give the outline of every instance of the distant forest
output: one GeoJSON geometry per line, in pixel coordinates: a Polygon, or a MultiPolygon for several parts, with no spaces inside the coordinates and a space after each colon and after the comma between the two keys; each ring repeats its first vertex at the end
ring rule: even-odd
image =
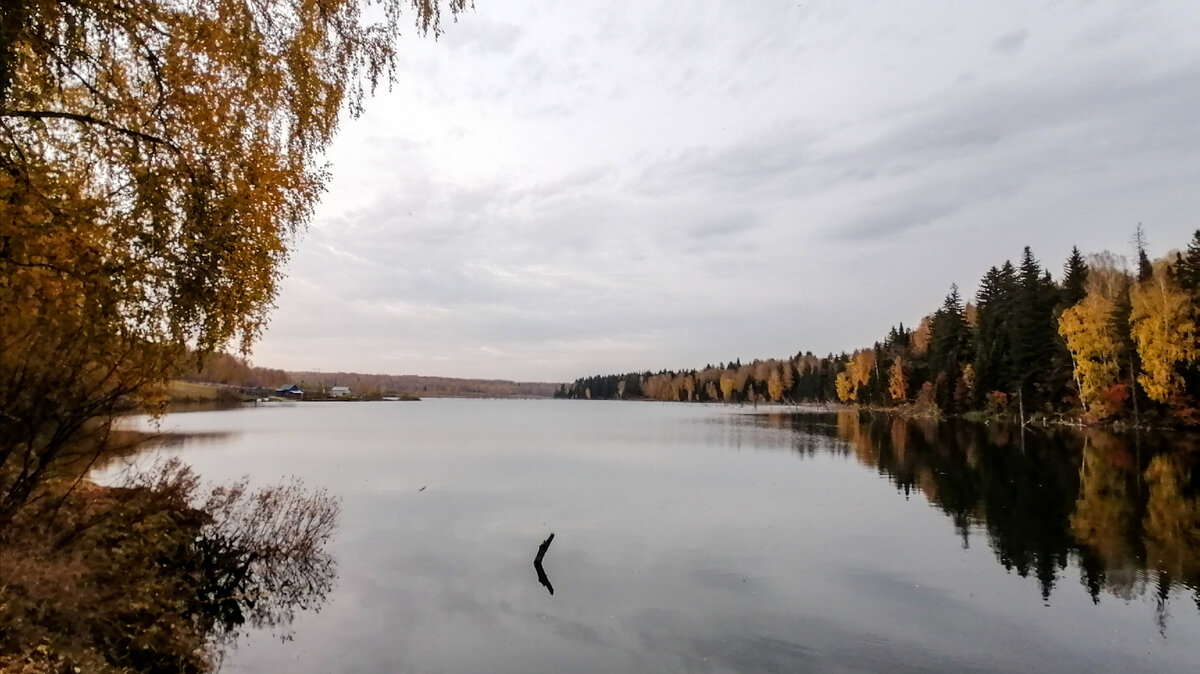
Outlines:
{"type": "Polygon", "coordinates": [[[940,307],[911,328],[899,323],[871,347],[820,357],[808,350],[786,359],[724,363],[695,370],[600,375],[580,379],[557,390],[556,396],[570,398],[752,403],[765,402],[837,402],[875,407],[902,408],[923,415],[982,413],[1022,419],[1041,418],[1188,425],[1200,425],[1200,230],[1196,231],[1185,252],[1173,252],[1154,262],[1147,256],[1144,232],[1140,224],[1134,236],[1135,262],[1106,251],[1086,256],[1073,249],[1057,282],[1027,246],[1016,265],[1009,261],[987,270],[972,300],[965,301],[954,284],[940,307]]]}
{"type": "Polygon", "coordinates": [[[245,359],[222,352],[209,355],[197,366],[179,377],[185,381],[217,384],[245,390],[268,389],[294,384],[315,397],[324,397],[333,386],[349,386],[355,398],[378,398],[384,396],[455,397],[551,397],[559,385],[557,383],[457,378],[409,375],[369,374],[340,372],[289,371],[251,366],[245,359]]]}

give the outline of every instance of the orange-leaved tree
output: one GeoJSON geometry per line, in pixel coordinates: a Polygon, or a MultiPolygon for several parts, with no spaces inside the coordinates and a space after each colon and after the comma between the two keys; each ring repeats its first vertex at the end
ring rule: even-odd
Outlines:
{"type": "Polygon", "coordinates": [[[875,351],[871,349],[864,349],[854,353],[843,372],[838,374],[835,381],[836,390],[839,398],[842,402],[857,402],[859,389],[870,381],[870,377],[875,365],[875,351]]]}
{"type": "Polygon", "coordinates": [[[907,390],[908,388],[907,377],[904,370],[904,362],[901,356],[896,356],[888,370],[889,380],[889,394],[892,400],[897,402],[901,402],[907,399],[907,390]]]}
{"type": "Polygon", "coordinates": [[[333,137],[342,111],[359,112],[364,96],[392,73],[402,10],[412,8],[418,32],[438,34],[442,4],[457,14],[466,0],[204,0],[183,3],[154,0],[6,0],[0,16],[0,534],[81,436],[107,429],[107,421],[123,404],[154,402],[183,353],[206,354],[233,341],[246,350],[262,329],[295,236],[307,223],[328,176],[318,161],[333,137]]]}

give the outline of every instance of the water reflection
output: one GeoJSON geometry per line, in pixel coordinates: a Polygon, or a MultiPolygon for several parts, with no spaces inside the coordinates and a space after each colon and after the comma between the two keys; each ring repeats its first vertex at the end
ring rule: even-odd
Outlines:
{"type": "MultiPolygon", "coordinates": [[[[326,491],[309,489],[298,479],[268,486],[252,487],[247,478],[219,485],[206,485],[191,468],[176,457],[142,466],[121,456],[109,456],[100,470],[108,471],[109,492],[116,504],[102,515],[113,523],[89,533],[106,535],[104,549],[133,550],[132,560],[103,558],[94,564],[133,577],[144,557],[158,555],[153,580],[170,588],[170,592],[155,591],[150,613],[161,623],[187,625],[172,637],[185,645],[147,649],[154,657],[168,660],[188,648],[197,656],[216,663],[250,631],[269,631],[286,641],[292,638],[290,626],[300,613],[319,610],[336,583],[336,562],[327,547],[338,526],[340,502],[326,491]],[[158,553],[138,538],[165,541],[169,554],[158,553]],[[147,533],[142,520],[168,523],[147,533]]],[[[129,446],[144,450],[176,446],[181,442],[206,442],[229,437],[224,434],[151,435],[129,446]]],[[[137,603],[139,593],[148,594],[157,586],[129,579],[129,589],[123,593],[137,603]]],[[[125,655],[99,650],[113,665],[126,666],[125,655]]],[[[42,518],[38,524],[50,531],[56,526],[52,518],[42,518]]],[[[80,536],[79,547],[88,548],[91,540],[80,536]]],[[[147,669],[143,655],[136,670],[147,669]]]]}
{"type": "Polygon", "coordinates": [[[1155,600],[1160,631],[1166,631],[1172,587],[1191,594],[1200,608],[1200,481],[1196,480],[1200,449],[1196,435],[1119,435],[1097,430],[1021,430],[999,425],[915,422],[894,417],[845,411],[836,414],[784,413],[734,416],[738,421],[792,432],[792,449],[806,456],[828,450],[851,457],[885,477],[906,496],[921,495],[950,518],[965,548],[981,530],[998,560],[1006,569],[1036,580],[1047,604],[1073,559],[1081,572],[1080,582],[1097,604],[1104,593],[1126,600],[1150,594],[1155,600]],[[829,437],[837,440],[830,450],[829,437]]]}
{"type": "Polygon", "coordinates": [[[264,485],[292,472],[340,497],[343,516],[327,551],[338,560],[339,578],[321,612],[296,615],[294,644],[254,633],[230,653],[226,669],[241,672],[609,672],[891,671],[954,672],[1075,671],[1194,672],[1200,615],[1176,573],[1168,587],[1169,631],[1161,638],[1154,622],[1160,575],[1146,570],[1147,544],[1141,534],[1151,488],[1149,440],[1123,450],[1126,465],[1093,440],[1065,434],[1060,448],[1028,434],[1022,455],[1019,435],[996,428],[925,427],[827,415],[729,421],[742,411],[722,406],[570,401],[477,401],[436,399],[412,407],[381,403],[311,405],[183,415],[163,426],[179,433],[230,431],[228,438],[176,452],[207,479],[227,484],[243,474],[264,485]],[[557,534],[541,561],[552,595],[529,564],[551,531],[557,534]],[[1113,599],[1120,580],[1140,596],[1129,602],[1113,599]],[[1039,573],[1049,576],[1051,607],[1042,607],[1039,573]],[[1090,455],[1091,491],[1082,489],[1085,448],[1090,455]],[[1093,498],[1098,508],[1079,507],[1081,498],[1093,498]],[[1003,555],[1013,572],[995,562],[1003,555]]]}

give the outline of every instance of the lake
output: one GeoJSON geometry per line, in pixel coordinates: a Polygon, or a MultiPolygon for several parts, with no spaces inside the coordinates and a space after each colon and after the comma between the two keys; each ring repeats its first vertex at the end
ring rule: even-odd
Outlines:
{"type": "Polygon", "coordinates": [[[1192,436],[1157,441],[958,425],[924,426],[881,417],[700,405],[635,402],[428,399],[420,402],[300,403],[168,415],[161,430],[198,436],[154,451],[180,456],[209,480],[226,481],[245,476],[268,485],[294,475],[341,498],[341,523],[330,548],[339,576],[321,609],[300,612],[288,628],[250,632],[225,658],[225,672],[1015,672],[1193,672],[1200,668],[1200,503],[1193,465],[1199,455],[1192,436]],[[539,545],[555,533],[543,560],[544,586],[533,564],[539,545]]]}

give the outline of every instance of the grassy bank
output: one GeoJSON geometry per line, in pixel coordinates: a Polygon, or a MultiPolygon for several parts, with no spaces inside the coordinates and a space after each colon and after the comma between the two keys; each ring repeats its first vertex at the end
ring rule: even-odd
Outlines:
{"type": "Polygon", "coordinates": [[[245,395],[235,388],[223,385],[173,380],[168,384],[167,391],[168,399],[170,404],[215,403],[232,403],[248,401],[254,399],[245,395]]]}

